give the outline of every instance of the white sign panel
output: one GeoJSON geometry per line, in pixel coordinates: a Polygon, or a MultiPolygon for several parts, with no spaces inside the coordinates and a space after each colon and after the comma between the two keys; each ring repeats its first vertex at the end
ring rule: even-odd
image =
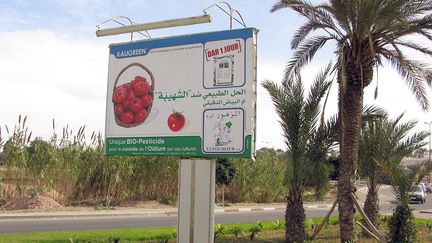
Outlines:
{"type": "Polygon", "coordinates": [[[106,155],[158,155],[196,157],[253,157],[255,150],[256,71],[256,28],[241,29],[149,40],[119,44],[112,44],[110,48],[106,119],[106,155]]]}

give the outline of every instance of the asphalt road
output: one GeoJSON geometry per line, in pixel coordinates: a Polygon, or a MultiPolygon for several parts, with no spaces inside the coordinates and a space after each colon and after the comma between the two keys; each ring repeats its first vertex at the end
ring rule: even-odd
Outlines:
{"type": "MultiPolygon", "coordinates": [[[[0,233],[31,232],[61,231],[80,230],[113,229],[118,228],[138,228],[147,227],[176,226],[177,215],[168,216],[164,215],[156,216],[146,216],[140,215],[138,216],[112,216],[80,217],[58,218],[41,218],[19,219],[0,219],[0,233]]],[[[254,211],[250,212],[215,213],[215,224],[247,222],[255,222],[259,220],[274,220],[283,219],[284,215],[284,211],[254,211]]],[[[315,208],[306,210],[307,217],[318,217],[323,216],[327,213],[329,209],[323,209],[315,208]]],[[[415,210],[432,209],[432,196],[430,196],[425,204],[411,204],[415,210]]],[[[392,211],[393,205],[389,203],[383,203],[381,206],[381,213],[388,213],[392,211]]]]}
{"type": "MultiPolygon", "coordinates": [[[[62,230],[88,230],[103,229],[126,228],[156,227],[163,226],[176,226],[177,215],[168,216],[164,215],[150,216],[141,216],[107,216],[89,217],[55,218],[23,219],[10,219],[0,220],[0,233],[29,232],[59,231],[62,230]]],[[[284,211],[255,211],[251,212],[243,212],[221,213],[215,214],[215,224],[249,222],[254,222],[260,220],[273,220],[282,219],[284,215],[284,211]]],[[[314,209],[308,212],[312,217],[324,215],[326,211],[314,209]]]]}

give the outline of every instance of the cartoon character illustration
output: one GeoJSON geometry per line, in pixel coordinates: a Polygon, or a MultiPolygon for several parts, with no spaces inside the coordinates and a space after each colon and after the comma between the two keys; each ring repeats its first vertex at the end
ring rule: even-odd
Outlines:
{"type": "Polygon", "coordinates": [[[214,134],[215,147],[216,146],[225,146],[233,142],[230,135],[232,132],[232,125],[233,125],[231,121],[225,121],[222,117],[218,122],[217,121],[213,130],[214,134]]]}

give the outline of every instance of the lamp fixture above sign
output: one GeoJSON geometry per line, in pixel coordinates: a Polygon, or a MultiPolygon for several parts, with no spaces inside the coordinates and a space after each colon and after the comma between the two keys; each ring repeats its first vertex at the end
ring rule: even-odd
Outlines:
{"type": "Polygon", "coordinates": [[[203,14],[205,15],[191,17],[174,19],[147,23],[139,24],[131,24],[131,25],[112,28],[102,29],[98,29],[96,32],[96,36],[99,37],[129,33],[143,31],[166,28],[182,26],[192,25],[204,23],[208,23],[212,21],[211,15],[207,14],[203,14]]]}
{"type": "Polygon", "coordinates": [[[203,15],[198,16],[174,19],[138,24],[134,23],[129,17],[122,16],[111,18],[107,20],[96,26],[96,36],[99,37],[109,36],[122,34],[129,33],[131,34],[131,41],[133,41],[133,33],[136,32],[148,38],[151,38],[150,33],[149,35],[148,30],[185,26],[198,24],[205,23],[210,23],[212,19],[211,15],[206,12],[215,6],[229,16],[230,20],[230,29],[234,28],[233,27],[233,20],[235,21],[245,28],[247,27],[242,16],[239,11],[231,7],[231,5],[225,1],[219,1],[212,4],[203,10],[203,15]],[[114,22],[122,26],[118,27],[101,29],[101,25],[109,22],[114,22]],[[119,19],[126,19],[131,25],[127,25],[119,21],[119,19]],[[227,10],[222,6],[227,6],[229,10],[227,10]],[[238,19],[234,16],[235,14],[240,18],[238,19]]]}

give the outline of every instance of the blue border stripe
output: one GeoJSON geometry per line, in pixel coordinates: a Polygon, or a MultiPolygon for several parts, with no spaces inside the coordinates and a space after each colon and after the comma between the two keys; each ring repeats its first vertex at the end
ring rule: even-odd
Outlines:
{"type": "Polygon", "coordinates": [[[130,56],[130,57],[146,55],[151,49],[192,44],[199,44],[197,43],[205,44],[206,42],[213,41],[230,39],[239,38],[246,40],[253,37],[253,28],[243,28],[245,29],[228,30],[224,31],[204,33],[189,35],[156,39],[143,40],[135,42],[122,43],[110,45],[110,54],[114,55],[119,52],[140,49],[146,49],[145,54],[130,56]]]}

